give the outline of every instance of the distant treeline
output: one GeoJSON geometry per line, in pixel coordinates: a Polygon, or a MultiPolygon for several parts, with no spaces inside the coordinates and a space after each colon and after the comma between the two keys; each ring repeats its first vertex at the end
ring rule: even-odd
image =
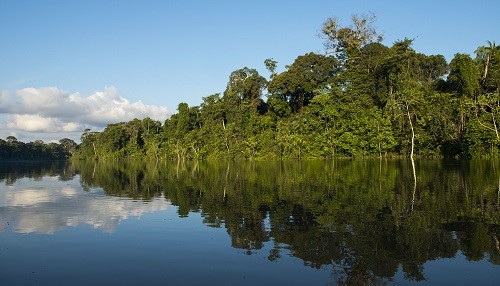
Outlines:
{"type": "Polygon", "coordinates": [[[0,160],[29,160],[34,161],[57,160],[65,160],[71,157],[74,152],[76,151],[77,145],[73,140],[67,138],[61,139],[58,144],[53,142],[46,144],[41,140],[37,140],[33,142],[25,143],[17,140],[17,138],[13,136],[8,136],[6,140],[0,139],[0,160]]]}
{"type": "Polygon", "coordinates": [[[381,44],[382,38],[373,27],[375,17],[353,16],[351,26],[339,26],[336,19],[329,19],[322,24],[325,46],[325,54],[308,53],[300,56],[282,72],[277,72],[277,62],[268,58],[264,62],[270,74],[269,78],[262,77],[257,70],[245,67],[231,72],[225,92],[204,97],[200,105],[190,107],[185,102],[178,105],[178,112],[162,123],[148,118],[109,125],[102,133],[85,130],[76,153],[76,158],[91,158],[148,157],[162,159],[249,158],[260,159],[402,156],[457,157],[499,157],[500,137],[498,127],[500,104],[500,48],[492,41],[478,48],[474,57],[466,54],[456,54],[449,64],[442,55],[426,55],[413,50],[411,38],[398,41],[389,47],[381,44]]]}

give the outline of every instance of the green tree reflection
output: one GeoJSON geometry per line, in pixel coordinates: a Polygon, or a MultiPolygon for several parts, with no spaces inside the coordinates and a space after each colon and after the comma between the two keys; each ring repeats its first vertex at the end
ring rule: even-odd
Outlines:
{"type": "Polygon", "coordinates": [[[80,173],[83,187],[102,187],[108,195],[147,199],[162,195],[178,207],[179,216],[189,216],[191,212],[200,212],[207,227],[225,228],[231,239],[232,246],[250,255],[263,250],[267,244],[269,250],[268,259],[275,262],[288,254],[303,260],[304,264],[314,268],[331,267],[334,282],[342,285],[371,284],[382,284],[390,280],[401,268],[408,280],[425,281],[423,269],[426,262],[441,258],[452,258],[460,251],[470,260],[488,259],[492,264],[500,264],[500,193],[498,161],[463,161],[429,160],[412,162],[408,160],[339,160],[341,161],[279,162],[181,162],[172,164],[152,162],[76,162],[76,169],[80,173]]]}

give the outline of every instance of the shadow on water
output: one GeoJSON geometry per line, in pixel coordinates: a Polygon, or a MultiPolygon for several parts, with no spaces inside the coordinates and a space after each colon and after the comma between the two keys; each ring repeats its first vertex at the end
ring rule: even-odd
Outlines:
{"type": "Polygon", "coordinates": [[[500,264],[500,177],[498,161],[419,160],[340,160],[334,161],[286,162],[226,162],[164,163],[131,161],[127,162],[79,162],[54,166],[22,166],[0,169],[0,180],[10,184],[20,177],[39,177],[49,174],[58,175],[62,179],[79,174],[83,189],[102,188],[107,195],[148,200],[162,195],[178,208],[178,216],[185,217],[194,212],[200,213],[206,227],[225,228],[231,239],[231,246],[251,255],[269,245],[268,261],[278,261],[285,255],[292,255],[302,260],[305,265],[314,268],[330,267],[334,283],[341,285],[382,284],[389,282],[402,269],[407,280],[422,281],[426,279],[423,269],[426,262],[442,258],[453,258],[460,252],[470,261],[486,259],[493,264],[500,264]]]}

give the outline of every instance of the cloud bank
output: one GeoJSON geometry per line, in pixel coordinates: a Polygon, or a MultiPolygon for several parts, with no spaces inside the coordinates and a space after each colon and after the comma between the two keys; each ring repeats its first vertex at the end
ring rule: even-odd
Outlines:
{"type": "Polygon", "coordinates": [[[153,105],[147,105],[141,102],[131,102],[119,95],[115,87],[107,87],[101,91],[97,91],[90,95],[86,96],[79,93],[70,93],[55,87],[43,87],[41,88],[25,88],[17,91],[14,95],[6,91],[0,92],[0,114],[6,115],[3,130],[8,130],[10,134],[21,132],[56,133],[81,132],[86,128],[99,129],[111,123],[129,121],[135,118],[141,119],[147,117],[163,122],[167,118],[168,112],[167,108],[153,105]]]}

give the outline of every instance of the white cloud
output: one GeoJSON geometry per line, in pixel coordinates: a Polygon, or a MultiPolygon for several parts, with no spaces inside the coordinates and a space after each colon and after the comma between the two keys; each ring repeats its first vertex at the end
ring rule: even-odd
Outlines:
{"type": "Polygon", "coordinates": [[[73,122],[68,122],[70,123],[63,122],[57,118],[43,117],[39,115],[25,114],[22,115],[16,114],[9,116],[7,120],[7,128],[21,130],[31,132],[62,132],[60,131],[69,132],[75,132],[83,130],[83,125],[80,125],[73,122]]]}
{"type": "Polygon", "coordinates": [[[38,112],[41,107],[43,113],[44,112],[53,110],[57,110],[60,105],[67,106],[66,93],[62,91],[55,87],[45,87],[40,89],[32,88],[27,88],[20,90],[16,93],[22,99],[22,103],[25,111],[30,112],[38,112]]]}
{"type": "Polygon", "coordinates": [[[82,130],[82,126],[78,124],[71,122],[63,124],[61,130],[64,132],[75,132],[80,131],[82,130]]]}
{"type": "Polygon", "coordinates": [[[166,107],[145,104],[140,101],[132,102],[120,96],[115,87],[107,87],[101,91],[97,91],[90,95],[86,96],[79,93],[70,93],[55,87],[43,87],[41,88],[26,88],[16,91],[14,98],[9,91],[1,91],[0,96],[0,112],[6,115],[4,127],[10,132],[18,131],[48,133],[82,132],[84,128],[100,129],[108,124],[127,121],[137,118],[141,119],[147,117],[164,122],[169,112],[166,107]]]}

